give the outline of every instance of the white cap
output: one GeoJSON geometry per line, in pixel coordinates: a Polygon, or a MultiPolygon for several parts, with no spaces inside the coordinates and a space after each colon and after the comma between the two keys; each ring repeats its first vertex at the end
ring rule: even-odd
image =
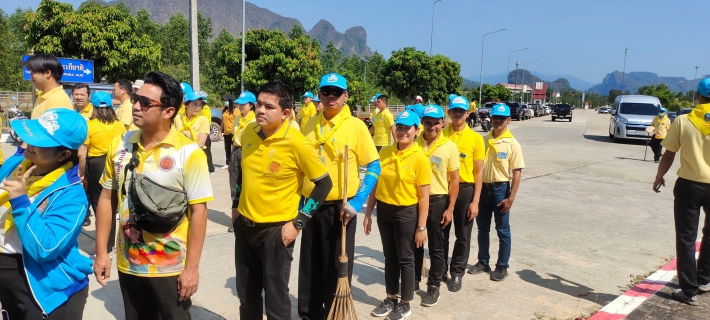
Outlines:
{"type": "Polygon", "coordinates": [[[132,86],[135,89],[140,89],[144,83],[144,81],[142,80],[135,80],[132,86]]]}

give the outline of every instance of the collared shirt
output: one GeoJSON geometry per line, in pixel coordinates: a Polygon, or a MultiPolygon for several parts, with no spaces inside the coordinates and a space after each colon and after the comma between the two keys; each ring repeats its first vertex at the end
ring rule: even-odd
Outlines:
{"type": "Polygon", "coordinates": [[[450,140],[455,143],[458,149],[460,162],[460,171],[459,169],[460,182],[469,183],[474,183],[475,177],[474,175],[475,163],[485,159],[485,144],[482,136],[472,130],[467,126],[462,130],[458,132],[453,130],[453,125],[450,125],[442,130],[442,134],[450,140]]]}
{"type": "MultiPolygon", "coordinates": [[[[116,111],[117,116],[119,121],[125,126],[133,126],[133,122],[132,111],[133,105],[130,100],[131,99],[126,99],[119,107],[116,111]]],[[[132,127],[128,130],[134,130],[132,127]]]]}
{"type": "Polygon", "coordinates": [[[388,159],[397,156],[401,156],[405,152],[397,150],[397,143],[383,147],[380,151],[380,159],[382,166],[382,171],[378,180],[376,191],[376,199],[391,205],[402,206],[406,206],[418,204],[420,195],[420,187],[431,184],[431,166],[429,160],[426,155],[415,142],[408,148],[416,148],[413,153],[399,161],[388,161],[388,159]],[[397,168],[401,165],[401,171],[397,168]]]}
{"type": "Polygon", "coordinates": [[[63,108],[72,110],[74,108],[72,103],[69,97],[64,90],[62,86],[57,87],[47,92],[42,94],[37,101],[35,106],[32,111],[31,115],[31,119],[37,119],[42,114],[46,111],[51,109],[58,108],[63,108]]]}
{"type": "Polygon", "coordinates": [[[697,182],[704,183],[710,183],[710,135],[704,136],[688,118],[688,115],[681,115],[674,120],[665,138],[661,143],[663,147],[672,152],[676,152],[680,151],[680,167],[677,172],[678,177],[697,182]]]}
{"type": "Polygon", "coordinates": [[[437,141],[431,147],[436,149],[430,151],[426,141],[423,137],[423,133],[415,140],[425,153],[429,154],[429,158],[431,166],[431,173],[432,175],[430,187],[430,195],[447,195],[449,192],[450,173],[459,170],[460,165],[459,154],[458,150],[455,144],[442,135],[439,136],[437,141]],[[439,143],[440,145],[436,147],[439,143]]]}
{"type": "MultiPolygon", "coordinates": [[[[187,216],[175,230],[164,234],[154,234],[140,229],[133,221],[129,213],[130,200],[128,195],[123,196],[121,190],[126,176],[124,170],[131,159],[134,143],[138,146],[137,155],[141,161],[135,171],[166,187],[184,190],[187,194],[188,205],[192,205],[212,201],[213,196],[205,153],[193,142],[172,128],[167,137],[148,151],[140,144],[141,130],[132,131],[112,141],[107,156],[105,169],[100,181],[103,188],[111,190],[118,190],[118,212],[121,219],[116,243],[118,271],[129,274],[146,277],[159,277],[179,275],[182,271],[187,257],[191,213],[188,208],[187,216]]],[[[130,182],[126,182],[126,190],[130,182]]]]}
{"type": "Polygon", "coordinates": [[[225,110],[222,114],[222,118],[223,134],[226,135],[232,134],[234,131],[234,125],[236,117],[239,115],[240,111],[236,108],[235,108],[232,113],[229,113],[229,110],[225,110]]]}
{"type": "Polygon", "coordinates": [[[300,112],[301,117],[300,122],[300,127],[304,127],[310,118],[314,116],[317,112],[317,110],[313,102],[312,101],[307,104],[303,106],[300,112]]]}
{"type": "Polygon", "coordinates": [[[242,146],[241,142],[242,140],[243,131],[252,123],[256,123],[254,111],[250,111],[246,116],[239,115],[235,120],[233,132],[234,132],[233,143],[234,146],[242,146]]]}
{"type": "Polygon", "coordinates": [[[242,135],[242,190],[239,201],[238,212],[245,217],[257,223],[264,223],[290,221],[297,216],[298,204],[304,179],[311,181],[321,179],[328,173],[317,155],[316,150],[308,139],[286,122],[272,135],[264,140],[260,135],[261,129],[256,123],[248,124],[242,135]]]}
{"type": "Polygon", "coordinates": [[[483,183],[506,182],[511,180],[511,170],[519,169],[523,169],[525,166],[521,147],[515,138],[501,138],[495,145],[498,153],[490,152],[487,153],[487,158],[484,164],[483,175],[483,183]]]}
{"type": "Polygon", "coordinates": [[[391,145],[393,142],[391,128],[394,124],[394,118],[392,114],[387,108],[382,111],[377,113],[374,117],[373,123],[374,129],[374,141],[376,146],[384,146],[391,145]]]}
{"type": "Polygon", "coordinates": [[[668,116],[665,116],[663,120],[664,121],[659,121],[658,117],[654,117],[651,124],[654,128],[655,135],[653,136],[657,139],[664,139],[671,125],[671,122],[668,116]]]}
{"type": "MultiPolygon", "coordinates": [[[[321,161],[327,169],[333,183],[333,187],[326,198],[327,201],[343,199],[343,193],[344,181],[343,177],[344,165],[343,157],[345,144],[349,147],[348,162],[348,198],[353,197],[357,192],[360,183],[359,166],[365,166],[379,158],[377,151],[366,126],[363,121],[342,111],[329,120],[322,116],[314,117],[300,130],[313,144],[321,161]],[[329,146],[319,145],[316,130],[319,123],[322,129],[321,136],[329,136],[329,142],[337,150],[330,150],[329,146]],[[342,124],[331,133],[334,128],[342,119],[342,124]],[[343,119],[344,115],[348,118],[343,119]]],[[[315,186],[312,182],[306,181],[303,188],[303,195],[308,197],[315,186]]]]}
{"type": "Polygon", "coordinates": [[[116,121],[110,124],[106,124],[95,118],[88,121],[88,133],[86,141],[84,143],[87,147],[88,151],[87,155],[90,157],[97,157],[102,156],[108,153],[110,144],[115,138],[120,136],[127,131],[124,125],[118,121],[116,121]]]}
{"type": "Polygon", "coordinates": [[[78,113],[88,122],[91,117],[93,114],[93,107],[91,103],[88,103],[86,107],[82,110],[81,111],[77,110],[78,113]]]}
{"type": "MultiPolygon", "coordinates": [[[[184,114],[183,115],[179,115],[174,119],[174,123],[176,130],[184,135],[189,139],[196,143],[198,142],[198,138],[200,134],[210,134],[210,123],[208,119],[201,115],[197,115],[191,119],[187,119],[184,114]]],[[[205,148],[203,145],[203,149],[205,148]]]]}

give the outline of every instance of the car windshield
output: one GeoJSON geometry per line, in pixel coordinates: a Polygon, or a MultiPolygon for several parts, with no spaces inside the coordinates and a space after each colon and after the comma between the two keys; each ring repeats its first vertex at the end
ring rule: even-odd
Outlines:
{"type": "Polygon", "coordinates": [[[556,104],[555,109],[562,110],[569,110],[570,108],[570,106],[568,105],[557,105],[556,104]]]}
{"type": "Polygon", "coordinates": [[[681,115],[690,113],[693,110],[691,109],[682,109],[677,112],[677,115],[681,115]]]}
{"type": "Polygon", "coordinates": [[[620,110],[620,114],[639,115],[645,115],[650,116],[657,115],[661,106],[648,103],[621,103],[620,110]]]}

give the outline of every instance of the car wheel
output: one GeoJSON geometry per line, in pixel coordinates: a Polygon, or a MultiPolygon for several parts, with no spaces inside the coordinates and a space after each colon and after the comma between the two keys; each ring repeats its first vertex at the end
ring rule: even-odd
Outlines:
{"type": "Polygon", "coordinates": [[[212,122],[210,128],[210,132],[209,136],[211,141],[214,142],[216,142],[220,140],[221,134],[220,130],[221,128],[220,124],[216,123],[217,122],[212,122]]]}
{"type": "Polygon", "coordinates": [[[569,118],[569,122],[572,122],[572,118],[569,118]]]}
{"type": "Polygon", "coordinates": [[[614,143],[620,143],[622,139],[618,138],[617,137],[618,134],[619,136],[620,132],[618,128],[617,128],[616,132],[617,131],[615,135],[612,135],[612,139],[614,143]]]}
{"type": "Polygon", "coordinates": [[[553,115],[551,118],[551,122],[552,120],[553,122],[557,120],[556,119],[553,115]]]}
{"type": "Polygon", "coordinates": [[[517,117],[517,120],[520,121],[521,121],[521,114],[519,113],[517,117]]]}

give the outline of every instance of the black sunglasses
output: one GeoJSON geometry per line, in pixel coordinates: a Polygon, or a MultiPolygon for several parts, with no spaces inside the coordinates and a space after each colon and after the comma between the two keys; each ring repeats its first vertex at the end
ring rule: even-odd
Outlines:
{"type": "Polygon", "coordinates": [[[337,98],[338,98],[346,91],[342,89],[335,87],[325,87],[320,89],[320,93],[324,95],[324,96],[328,96],[332,95],[337,98]]]}

